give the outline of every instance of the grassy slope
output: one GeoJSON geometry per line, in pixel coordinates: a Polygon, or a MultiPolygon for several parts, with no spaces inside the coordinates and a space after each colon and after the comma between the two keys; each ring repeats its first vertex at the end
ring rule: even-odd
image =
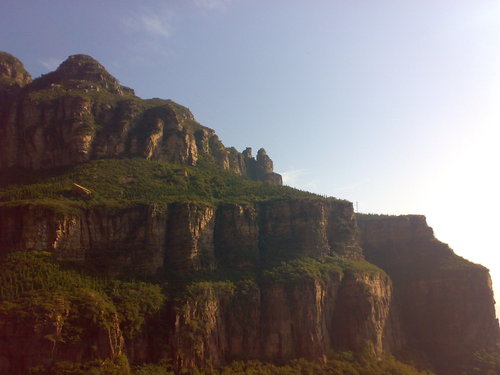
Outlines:
{"type": "Polygon", "coordinates": [[[150,161],[138,158],[132,159],[106,159],[96,160],[63,170],[38,172],[13,170],[0,171],[0,180],[4,186],[0,186],[0,205],[12,205],[24,203],[33,203],[71,208],[86,207],[97,205],[123,207],[139,204],[156,204],[160,206],[179,201],[189,201],[212,205],[220,203],[239,203],[244,204],[252,202],[277,199],[302,198],[320,198],[317,195],[288,187],[281,187],[255,181],[224,171],[208,161],[201,161],[198,167],[188,167],[162,162],[150,161]],[[88,198],[82,198],[70,193],[73,182],[92,190],[92,195],[88,198]]]}

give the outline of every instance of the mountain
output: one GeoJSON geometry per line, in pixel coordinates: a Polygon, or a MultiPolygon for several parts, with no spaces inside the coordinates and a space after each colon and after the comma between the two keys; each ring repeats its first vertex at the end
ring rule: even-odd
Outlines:
{"type": "Polygon", "coordinates": [[[188,109],[167,99],[141,99],[111,76],[100,63],[86,55],[72,55],[55,71],[32,80],[19,60],[5,52],[0,54],[0,374],[130,374],[166,374],[171,372],[214,373],[215,369],[236,374],[264,373],[357,374],[423,374],[426,369],[440,375],[500,373],[499,332],[488,269],[455,255],[448,246],[438,241],[422,216],[386,216],[354,214],[352,203],[283,186],[281,176],[273,171],[273,162],[262,148],[254,158],[249,148],[241,152],[224,146],[213,130],[200,125],[188,109]]]}

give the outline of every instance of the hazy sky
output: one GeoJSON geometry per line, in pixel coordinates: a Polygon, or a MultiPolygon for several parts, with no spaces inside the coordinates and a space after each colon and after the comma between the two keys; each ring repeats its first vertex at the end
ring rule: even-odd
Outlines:
{"type": "Polygon", "coordinates": [[[125,85],[133,87],[138,96],[170,98],[190,108],[200,123],[215,129],[226,146],[265,148],[288,185],[357,202],[361,212],[400,214],[412,213],[425,214],[439,239],[449,244],[460,255],[490,267],[500,292],[500,243],[496,235],[500,210],[498,166],[500,157],[500,2],[481,0],[406,0],[402,1],[352,0],[267,0],[123,0],[117,1],[95,0],[0,0],[0,49],[16,55],[34,77],[52,70],[69,55],[80,53],[92,55],[125,85]]]}

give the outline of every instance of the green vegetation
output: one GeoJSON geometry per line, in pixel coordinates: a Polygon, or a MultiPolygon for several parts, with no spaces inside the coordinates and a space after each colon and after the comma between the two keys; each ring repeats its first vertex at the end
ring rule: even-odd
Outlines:
{"type": "Polygon", "coordinates": [[[45,252],[19,252],[9,254],[4,258],[0,259],[0,300],[14,300],[34,291],[54,292],[59,291],[72,291],[78,289],[87,289],[99,291],[103,290],[104,280],[82,274],[72,270],[64,269],[57,263],[53,259],[53,255],[45,252]]]}
{"type": "MultiPolygon", "coordinates": [[[[337,353],[334,359],[322,364],[301,359],[294,360],[285,365],[276,365],[269,363],[255,360],[247,361],[236,361],[227,366],[220,369],[210,369],[206,370],[190,369],[181,370],[180,374],[191,375],[432,375],[432,373],[425,371],[419,371],[413,367],[397,361],[389,356],[380,361],[376,360],[360,360],[351,353],[337,353]]],[[[144,364],[135,368],[132,375],[174,375],[174,372],[166,365],[144,364]]]]}
{"type": "Polygon", "coordinates": [[[139,158],[130,159],[100,159],[81,164],[72,168],[59,170],[35,172],[28,171],[16,173],[10,170],[0,171],[0,179],[4,184],[0,189],[0,205],[38,204],[61,209],[83,208],[92,206],[127,207],[139,204],[155,204],[162,208],[173,202],[195,202],[210,205],[226,202],[242,204],[265,200],[299,198],[317,198],[317,195],[288,187],[282,187],[256,181],[225,171],[208,161],[200,161],[199,166],[189,167],[162,162],[150,161],[139,158]],[[71,187],[74,182],[92,190],[91,196],[82,198],[71,193],[71,187]]]}
{"type": "Polygon", "coordinates": [[[111,280],[86,274],[66,267],[54,260],[51,254],[40,252],[19,252],[9,254],[0,260],[0,316],[21,319],[35,320],[51,312],[69,310],[65,328],[66,342],[76,342],[86,328],[96,325],[108,328],[114,323],[114,316],[118,317],[121,329],[126,338],[132,338],[140,332],[148,318],[158,313],[165,300],[161,288],[157,285],[136,281],[111,280]]]}
{"type": "Polygon", "coordinates": [[[460,372],[460,375],[496,375],[500,373],[500,342],[496,347],[488,350],[483,350],[477,351],[473,353],[469,361],[466,365],[464,370],[460,372]]]}
{"type": "Polygon", "coordinates": [[[262,275],[262,279],[265,284],[282,283],[291,281],[318,280],[327,281],[333,274],[340,275],[343,273],[342,263],[339,258],[334,258],[330,257],[325,263],[313,258],[301,258],[283,262],[274,267],[265,270],[262,275]]]}
{"type": "Polygon", "coordinates": [[[107,359],[101,360],[96,360],[83,363],[79,363],[67,361],[60,361],[48,366],[38,366],[30,369],[29,375],[129,375],[130,373],[129,365],[127,359],[124,355],[120,355],[114,360],[107,359]]]}
{"type": "Polygon", "coordinates": [[[388,280],[388,276],[383,270],[372,264],[365,261],[354,261],[335,256],[327,256],[323,261],[313,258],[299,258],[288,261],[284,261],[273,267],[267,267],[262,274],[262,282],[266,284],[273,283],[280,283],[294,281],[319,280],[326,282],[336,275],[341,275],[347,272],[354,273],[373,274],[377,274],[388,280]]]}

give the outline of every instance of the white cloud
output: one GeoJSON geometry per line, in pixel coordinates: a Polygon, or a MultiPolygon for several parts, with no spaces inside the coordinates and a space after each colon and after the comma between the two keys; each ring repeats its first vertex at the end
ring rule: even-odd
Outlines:
{"type": "Polygon", "coordinates": [[[234,0],[194,0],[194,2],[198,7],[207,9],[212,10],[223,10],[227,8],[233,1],[234,0]]]}
{"type": "Polygon", "coordinates": [[[160,18],[159,16],[153,15],[143,15],[139,18],[144,29],[151,34],[156,36],[168,38],[171,34],[170,28],[168,24],[165,19],[160,18]]]}
{"type": "Polygon", "coordinates": [[[294,169],[296,170],[287,171],[282,173],[283,183],[284,185],[293,186],[303,185],[303,183],[302,178],[307,174],[307,170],[305,169],[294,169]]]}
{"type": "Polygon", "coordinates": [[[170,17],[168,13],[162,14],[154,14],[150,12],[144,12],[138,15],[136,14],[127,16],[122,19],[122,23],[128,31],[136,33],[146,33],[152,36],[162,38],[167,38],[172,35],[171,28],[169,23],[170,17]]]}
{"type": "Polygon", "coordinates": [[[45,59],[40,59],[39,62],[42,66],[46,68],[47,70],[52,71],[56,70],[63,60],[64,59],[59,58],[52,57],[45,59]]]}

